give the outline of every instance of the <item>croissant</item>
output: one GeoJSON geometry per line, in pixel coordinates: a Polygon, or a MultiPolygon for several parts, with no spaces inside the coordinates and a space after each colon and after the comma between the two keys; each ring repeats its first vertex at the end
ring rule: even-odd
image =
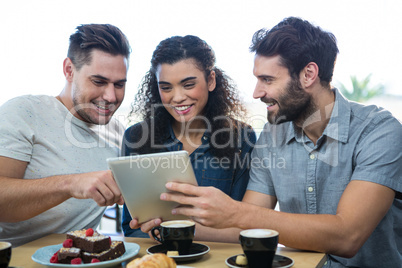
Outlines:
{"type": "Polygon", "coordinates": [[[146,255],[141,258],[139,258],[135,259],[127,264],[126,268],[176,268],[176,264],[174,260],[166,255],[162,253],[155,253],[157,254],[150,255],[146,255]]]}

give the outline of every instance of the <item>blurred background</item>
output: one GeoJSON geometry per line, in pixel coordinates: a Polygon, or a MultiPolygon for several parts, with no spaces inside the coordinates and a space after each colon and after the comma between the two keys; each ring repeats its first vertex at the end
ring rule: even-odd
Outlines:
{"type": "Polygon", "coordinates": [[[0,3],[0,21],[2,26],[0,48],[0,105],[12,97],[27,94],[46,94],[56,96],[64,86],[62,63],[67,53],[68,39],[78,25],[89,23],[109,23],[117,26],[127,35],[132,47],[125,100],[118,112],[118,118],[125,122],[133,99],[142,77],[149,68],[152,52],[161,40],[174,35],[197,35],[209,43],[216,53],[217,65],[236,81],[243,99],[249,108],[249,121],[258,131],[266,121],[266,107],[257,100],[252,100],[252,94],[256,81],[252,74],[253,56],[249,49],[253,33],[261,28],[270,28],[287,16],[297,16],[307,20],[331,32],[337,37],[340,53],[338,57],[332,85],[347,90],[356,101],[378,105],[390,110],[397,118],[402,119],[402,93],[399,87],[400,65],[402,61],[402,19],[399,15],[402,5],[400,0],[342,0],[334,1],[304,0],[273,1],[263,0],[121,0],[71,0],[67,1],[53,0],[7,0],[0,3]]]}

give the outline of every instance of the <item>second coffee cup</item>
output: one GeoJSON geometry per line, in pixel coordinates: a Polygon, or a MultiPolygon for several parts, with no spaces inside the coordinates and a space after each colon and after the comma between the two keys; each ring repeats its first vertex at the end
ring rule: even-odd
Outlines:
{"type": "Polygon", "coordinates": [[[250,229],[241,231],[239,238],[240,242],[247,259],[249,268],[271,268],[274,260],[275,254],[277,248],[278,240],[279,233],[277,231],[268,229],[250,229]]]}
{"type": "Polygon", "coordinates": [[[189,254],[190,248],[194,238],[195,230],[195,223],[191,221],[185,220],[176,220],[170,221],[162,222],[160,226],[154,227],[151,231],[152,235],[154,239],[160,242],[165,246],[168,251],[178,251],[179,255],[185,255],[189,254]],[[159,230],[159,236],[155,234],[155,230],[159,230]]]}

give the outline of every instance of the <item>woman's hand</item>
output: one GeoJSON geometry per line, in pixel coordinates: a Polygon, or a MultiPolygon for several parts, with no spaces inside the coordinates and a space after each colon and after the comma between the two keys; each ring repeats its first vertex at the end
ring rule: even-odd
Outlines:
{"type": "MultiPolygon", "coordinates": [[[[131,220],[129,226],[133,229],[141,228],[141,231],[145,233],[149,233],[152,228],[158,226],[162,223],[162,220],[158,218],[157,218],[141,224],[139,224],[137,219],[135,219],[131,220]]],[[[152,239],[152,236],[151,237],[152,239]]]]}

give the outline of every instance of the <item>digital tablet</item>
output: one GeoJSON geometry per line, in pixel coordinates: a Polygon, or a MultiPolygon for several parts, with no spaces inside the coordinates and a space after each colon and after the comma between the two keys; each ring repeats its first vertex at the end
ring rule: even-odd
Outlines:
{"type": "Polygon", "coordinates": [[[193,185],[197,185],[197,183],[187,151],[175,151],[168,152],[129,156],[106,159],[125,201],[125,203],[132,217],[138,219],[139,224],[155,218],[162,218],[163,220],[182,219],[188,218],[182,215],[172,215],[171,210],[179,205],[178,203],[159,200],[161,193],[168,191],[164,185],[168,182],[185,182],[193,185]]]}

